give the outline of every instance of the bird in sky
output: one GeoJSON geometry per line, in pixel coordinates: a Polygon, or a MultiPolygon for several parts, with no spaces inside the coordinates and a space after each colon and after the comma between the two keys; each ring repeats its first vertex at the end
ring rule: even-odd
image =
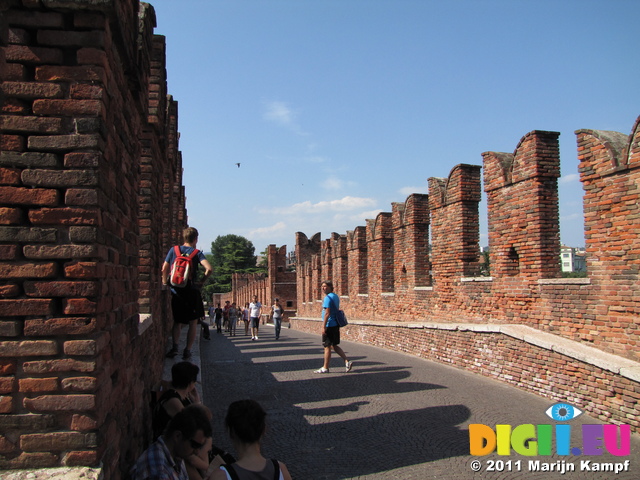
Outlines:
{"type": "Polygon", "coordinates": [[[240,163],[235,163],[235,164],[239,169],[241,164],[240,163]]]}

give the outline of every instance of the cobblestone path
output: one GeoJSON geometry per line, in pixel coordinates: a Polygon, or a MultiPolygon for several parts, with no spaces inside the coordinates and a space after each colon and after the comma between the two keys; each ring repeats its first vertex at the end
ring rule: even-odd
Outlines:
{"type": "MultiPolygon", "coordinates": [[[[283,328],[281,339],[276,342],[272,326],[262,326],[258,342],[242,335],[230,337],[212,332],[210,341],[201,340],[200,347],[204,401],[214,414],[214,443],[232,452],[232,447],[222,424],[229,402],[244,398],[256,398],[268,412],[268,431],[263,444],[265,455],[285,462],[295,480],[372,479],[640,479],[640,436],[631,436],[631,456],[549,456],[525,457],[520,455],[473,457],[469,455],[468,424],[481,423],[493,427],[497,424],[556,424],[544,413],[554,402],[490,379],[426,360],[357,343],[343,342],[342,346],[354,363],[353,371],[347,374],[339,357],[333,356],[330,374],[320,375],[312,372],[322,365],[322,349],[319,336],[283,328]],[[624,460],[629,460],[627,470],[617,473],[588,471],[596,466],[624,468],[624,460]],[[472,461],[480,461],[481,472],[472,471],[472,461]],[[562,467],[577,469],[561,474],[562,467]],[[541,471],[545,466],[555,471],[541,471]]],[[[583,415],[572,422],[572,447],[581,446],[580,424],[600,423],[583,415]]]]}

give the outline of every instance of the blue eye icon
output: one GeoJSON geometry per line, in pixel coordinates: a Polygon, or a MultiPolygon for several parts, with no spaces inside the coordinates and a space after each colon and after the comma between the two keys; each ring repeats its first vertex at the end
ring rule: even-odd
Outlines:
{"type": "Polygon", "coordinates": [[[575,419],[583,413],[581,410],[566,403],[558,403],[551,406],[545,411],[546,415],[556,421],[569,421],[575,419]]]}

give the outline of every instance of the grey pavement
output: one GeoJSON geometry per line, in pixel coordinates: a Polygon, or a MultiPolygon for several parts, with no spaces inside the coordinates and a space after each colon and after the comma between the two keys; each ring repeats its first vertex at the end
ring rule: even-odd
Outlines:
{"type": "MultiPolygon", "coordinates": [[[[204,403],[213,411],[214,444],[234,453],[223,424],[227,406],[234,400],[253,397],[268,411],[268,430],[263,443],[263,454],[285,462],[294,479],[561,479],[640,479],[640,436],[631,436],[631,455],[616,457],[607,453],[600,456],[548,456],[526,457],[513,452],[508,457],[495,454],[475,458],[469,454],[468,424],[480,423],[493,427],[497,424],[556,424],[544,413],[554,402],[482,376],[416,357],[358,343],[342,342],[343,349],[354,362],[353,372],[345,373],[343,361],[334,354],[329,375],[313,373],[323,364],[320,337],[283,327],[281,339],[276,342],[272,326],[262,326],[258,342],[242,334],[232,337],[212,331],[210,341],[199,339],[204,403]],[[630,461],[626,470],[618,473],[589,471],[595,466],[624,468],[624,460],[630,461]],[[481,471],[475,474],[471,468],[474,460],[480,462],[481,471]],[[562,474],[562,467],[572,465],[577,469],[562,474]]],[[[572,447],[581,446],[580,424],[602,423],[583,415],[572,422],[572,447]]]]}

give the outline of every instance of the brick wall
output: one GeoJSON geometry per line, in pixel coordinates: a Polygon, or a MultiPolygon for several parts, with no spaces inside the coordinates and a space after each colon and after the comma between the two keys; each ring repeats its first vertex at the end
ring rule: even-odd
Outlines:
{"type": "Polygon", "coordinates": [[[0,178],[0,469],[102,465],[106,478],[120,478],[150,440],[149,390],[161,377],[164,343],[170,324],[167,293],[160,289],[160,266],[165,253],[186,221],[181,159],[177,146],[177,104],[167,94],[163,38],[152,34],[156,17],[151,6],[126,0],[96,2],[44,0],[40,2],[0,2],[1,137],[0,178]]]}
{"type": "Polygon", "coordinates": [[[604,419],[610,418],[639,427],[637,402],[640,377],[640,332],[637,321],[640,305],[640,255],[639,187],[640,183],[640,118],[629,136],[614,132],[577,130],[579,169],[585,192],[584,205],[589,279],[561,279],[557,181],[561,171],[557,132],[533,131],[523,137],[513,153],[483,152],[484,190],[487,196],[491,277],[478,277],[479,248],[478,205],[481,198],[480,166],[456,165],[447,179],[429,178],[429,195],[412,195],[403,203],[393,203],[392,214],[385,213],[344,235],[349,253],[345,273],[344,263],[324,261],[337,243],[338,234],[332,234],[332,245],[316,236],[310,241],[300,232],[296,239],[298,310],[293,327],[317,333],[321,279],[349,278],[345,288],[335,289],[352,324],[345,331],[346,338],[392,348],[478,371],[553,398],[578,401],[586,410],[604,419]],[[533,329],[523,337],[504,339],[502,325],[533,329]],[[564,347],[587,353],[567,357],[559,353],[564,347]],[[588,358],[608,358],[603,366],[588,358]],[[528,339],[547,334],[538,344],[528,339]],[[474,326],[460,330],[460,324],[474,326]]]}
{"type": "Polygon", "coordinates": [[[274,244],[267,246],[267,274],[244,274],[234,273],[232,277],[232,291],[226,294],[215,294],[214,304],[219,302],[224,306],[225,301],[236,302],[237,306],[242,306],[253,301],[253,296],[257,295],[259,300],[263,305],[262,314],[270,315],[270,308],[276,297],[285,309],[284,317],[285,321],[297,310],[296,272],[287,271],[287,250],[285,245],[278,248],[274,244]]]}

